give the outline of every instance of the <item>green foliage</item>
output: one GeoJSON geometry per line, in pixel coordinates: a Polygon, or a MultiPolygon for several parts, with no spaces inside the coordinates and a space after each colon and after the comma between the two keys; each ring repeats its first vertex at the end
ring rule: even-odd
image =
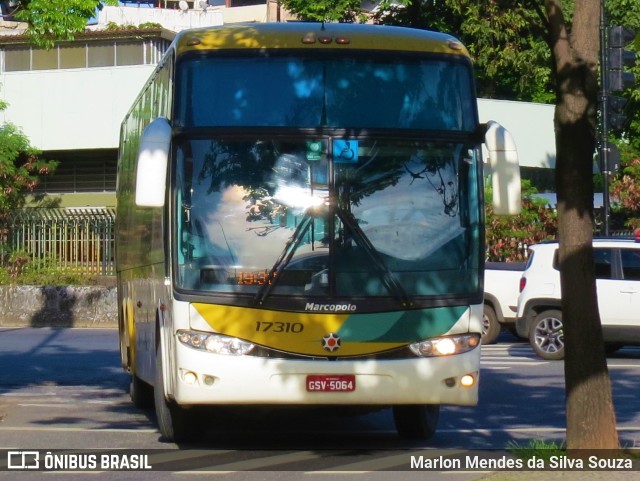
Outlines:
{"type": "Polygon", "coordinates": [[[162,28],[162,26],[160,23],[154,22],[146,22],[138,25],[138,28],[141,29],[147,29],[162,28]]]}
{"type": "Polygon", "coordinates": [[[325,21],[354,22],[364,22],[366,17],[361,7],[361,2],[358,0],[318,0],[310,2],[307,0],[281,0],[281,5],[304,21],[321,22],[325,21]]]}
{"type": "Polygon", "coordinates": [[[85,30],[88,19],[94,15],[97,7],[101,3],[112,5],[118,5],[117,0],[106,0],[102,2],[94,0],[21,0],[22,9],[17,12],[15,17],[29,24],[26,33],[31,39],[34,44],[40,47],[50,48],[54,46],[55,42],[61,40],[73,40],[75,34],[85,30]]]}
{"type": "MultiPolygon", "coordinates": [[[[615,132],[616,136],[624,139],[628,146],[633,149],[635,158],[640,156],[640,62],[637,62],[635,67],[630,70],[635,74],[636,83],[636,87],[620,94],[629,100],[625,110],[630,122],[629,127],[622,132],[615,132]]],[[[635,50],[640,58],[640,2],[633,0],[607,0],[606,4],[608,21],[610,25],[619,25],[635,29],[638,34],[633,43],[628,46],[628,50],[635,50]]]]}
{"type": "Polygon", "coordinates": [[[612,199],[617,205],[615,206],[617,213],[625,218],[625,227],[636,229],[640,227],[640,158],[635,158],[623,163],[622,173],[615,178],[611,183],[610,188],[612,199]]]}
{"type": "Polygon", "coordinates": [[[105,30],[110,31],[132,30],[143,29],[153,29],[162,28],[161,24],[154,22],[148,22],[142,23],[137,26],[133,25],[120,25],[112,21],[107,23],[105,30]]]}
{"type": "Polygon", "coordinates": [[[552,102],[555,98],[550,67],[551,55],[540,26],[538,8],[525,8],[518,2],[490,0],[453,0],[431,1],[410,0],[404,5],[391,5],[383,7],[375,15],[376,22],[448,32],[458,37],[468,48],[476,66],[477,80],[479,95],[485,97],[542,102],[552,102]]]}
{"type": "Polygon", "coordinates": [[[0,268],[0,285],[40,285],[55,286],[78,285],[87,285],[95,283],[93,279],[87,274],[69,269],[62,269],[56,266],[55,260],[50,258],[38,258],[34,259],[29,253],[23,251],[19,251],[8,254],[8,259],[5,266],[0,268]]]}
{"type": "Polygon", "coordinates": [[[555,238],[557,234],[557,214],[554,209],[548,208],[546,200],[535,196],[537,191],[529,181],[522,180],[522,209],[520,214],[516,216],[499,216],[494,214],[491,205],[492,192],[490,187],[485,187],[485,197],[487,201],[485,206],[486,222],[486,244],[487,248],[486,257],[487,261],[508,261],[512,262],[525,260],[525,247],[546,240],[555,238]]]}
{"type": "Polygon", "coordinates": [[[452,11],[462,17],[460,35],[461,40],[467,45],[476,65],[478,78],[478,83],[481,96],[533,101],[543,101],[550,102],[555,99],[550,65],[551,53],[540,24],[541,8],[536,2],[531,2],[532,7],[527,8],[522,6],[522,2],[515,2],[491,0],[446,0],[452,11]]]}
{"type": "Polygon", "coordinates": [[[564,456],[567,454],[565,445],[550,441],[545,441],[541,439],[532,439],[525,445],[521,445],[515,441],[510,441],[507,445],[507,450],[519,458],[525,459],[526,460],[534,458],[548,461],[553,456],[564,456]]]}
{"type": "Polygon", "coordinates": [[[393,25],[444,32],[459,36],[461,32],[463,17],[451,9],[448,2],[444,1],[412,1],[398,2],[393,2],[385,1],[380,4],[380,7],[373,15],[376,22],[387,25],[393,25]]]}
{"type": "Polygon", "coordinates": [[[39,181],[39,176],[51,174],[57,166],[57,162],[44,160],[39,157],[40,152],[31,146],[28,138],[16,127],[10,123],[6,123],[0,127],[0,221],[9,210],[23,206],[25,202],[25,192],[33,191],[39,181]]]}

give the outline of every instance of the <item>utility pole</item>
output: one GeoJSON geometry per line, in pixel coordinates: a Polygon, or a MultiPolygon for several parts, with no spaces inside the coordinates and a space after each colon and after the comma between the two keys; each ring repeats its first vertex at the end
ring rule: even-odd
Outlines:
{"type": "Polygon", "coordinates": [[[603,211],[604,235],[610,235],[610,201],[609,186],[611,175],[620,168],[620,157],[617,147],[608,141],[610,128],[621,132],[629,124],[625,110],[627,99],[618,94],[635,85],[634,75],[625,69],[636,64],[637,57],[635,52],[624,48],[635,39],[637,32],[633,29],[620,26],[609,26],[606,17],[604,0],[600,0],[600,57],[601,91],[600,133],[599,152],[601,170],[603,174],[603,211]]]}
{"type": "Polygon", "coordinates": [[[608,236],[610,232],[610,213],[609,180],[610,174],[609,170],[608,153],[608,104],[609,82],[608,67],[607,24],[604,4],[605,0],[600,0],[600,64],[601,86],[601,101],[600,130],[601,136],[599,144],[599,158],[601,171],[603,175],[603,213],[604,235],[608,236]]]}

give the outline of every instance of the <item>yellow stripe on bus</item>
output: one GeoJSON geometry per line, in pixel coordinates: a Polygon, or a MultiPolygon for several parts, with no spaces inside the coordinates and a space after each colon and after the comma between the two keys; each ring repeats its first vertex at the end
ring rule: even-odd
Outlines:
{"type": "Polygon", "coordinates": [[[396,342],[341,342],[339,347],[329,351],[326,339],[331,333],[336,334],[349,317],[349,314],[324,313],[311,313],[289,312],[195,303],[191,305],[198,315],[216,332],[250,341],[259,345],[282,351],[313,356],[326,356],[331,354],[343,356],[365,355],[397,348],[407,344],[396,342]]]}

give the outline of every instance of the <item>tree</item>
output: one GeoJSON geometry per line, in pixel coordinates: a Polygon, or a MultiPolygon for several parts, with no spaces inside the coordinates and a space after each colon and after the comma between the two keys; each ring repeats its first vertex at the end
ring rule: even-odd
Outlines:
{"type": "Polygon", "coordinates": [[[314,22],[333,21],[347,22],[364,21],[366,17],[362,9],[360,0],[318,0],[309,2],[308,0],[281,0],[280,2],[283,7],[297,15],[301,20],[314,22]]]}
{"type": "Polygon", "coordinates": [[[40,47],[51,48],[58,40],[73,40],[74,34],[85,31],[87,20],[95,14],[97,8],[101,8],[103,3],[117,6],[118,0],[20,0],[18,9],[14,16],[19,20],[29,23],[26,33],[31,39],[34,44],[40,47]]]}
{"type": "Polygon", "coordinates": [[[596,118],[598,91],[598,64],[600,4],[591,0],[576,0],[572,24],[565,16],[560,0],[544,0],[545,11],[539,14],[547,29],[549,45],[552,53],[556,95],[555,127],[556,131],[556,183],[558,199],[561,286],[563,294],[562,303],[566,347],[565,372],[567,419],[567,445],[568,449],[591,448],[611,449],[619,446],[609,377],[599,316],[596,292],[592,242],[593,230],[593,186],[591,165],[596,142],[596,118]]]}
{"type": "Polygon", "coordinates": [[[4,221],[11,210],[21,207],[25,204],[25,192],[33,191],[38,184],[40,176],[52,173],[57,166],[57,162],[40,159],[40,151],[31,146],[29,140],[17,127],[10,123],[6,123],[0,127],[0,221],[4,221]]]}
{"type": "Polygon", "coordinates": [[[640,158],[636,157],[627,161],[623,160],[622,173],[611,182],[611,191],[612,198],[618,203],[618,209],[622,211],[626,220],[624,226],[635,230],[640,228],[640,158]]]}
{"type": "Polygon", "coordinates": [[[456,0],[428,1],[410,0],[404,5],[383,5],[374,16],[380,23],[443,31],[456,36],[468,47],[476,67],[477,87],[481,97],[544,102],[550,103],[554,99],[550,65],[550,54],[547,44],[543,41],[542,29],[538,22],[532,21],[536,13],[524,7],[505,9],[505,2],[493,1],[456,0]]]}
{"type": "MultiPolygon", "coordinates": [[[[522,209],[520,214],[516,216],[503,216],[495,215],[491,206],[491,202],[486,202],[485,206],[486,216],[486,240],[487,250],[486,257],[488,261],[525,262],[526,246],[543,241],[556,238],[557,232],[557,216],[555,210],[548,207],[546,200],[535,196],[537,191],[528,180],[522,180],[522,209]]],[[[491,187],[485,187],[485,199],[492,199],[491,187]]]]}

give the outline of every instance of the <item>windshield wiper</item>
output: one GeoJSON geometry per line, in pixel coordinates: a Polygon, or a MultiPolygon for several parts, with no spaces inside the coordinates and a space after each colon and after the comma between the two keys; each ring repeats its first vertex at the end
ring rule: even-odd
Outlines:
{"type": "MultiPolygon", "coordinates": [[[[355,241],[363,250],[371,260],[379,273],[382,281],[389,292],[393,294],[403,307],[410,307],[414,303],[387,265],[381,256],[364,233],[351,213],[338,209],[335,213],[347,230],[351,232],[355,241]]],[[[275,287],[280,278],[283,271],[290,262],[303,239],[313,224],[314,216],[310,208],[305,214],[302,220],[296,228],[279,257],[268,273],[263,284],[254,298],[254,305],[262,305],[275,287]]]]}
{"type": "Polygon", "coordinates": [[[302,220],[298,225],[291,236],[281,254],[267,275],[264,283],[260,288],[254,299],[254,304],[261,305],[270,294],[280,278],[280,275],[289,263],[298,247],[309,229],[313,224],[314,216],[310,213],[312,209],[308,209],[305,214],[302,220]]]}
{"type": "Polygon", "coordinates": [[[401,303],[402,307],[407,307],[412,306],[413,302],[387,265],[380,254],[375,248],[366,235],[361,229],[352,213],[339,209],[335,212],[343,224],[352,234],[356,243],[360,246],[372,261],[377,270],[381,274],[381,278],[386,287],[396,298],[401,303]]]}

